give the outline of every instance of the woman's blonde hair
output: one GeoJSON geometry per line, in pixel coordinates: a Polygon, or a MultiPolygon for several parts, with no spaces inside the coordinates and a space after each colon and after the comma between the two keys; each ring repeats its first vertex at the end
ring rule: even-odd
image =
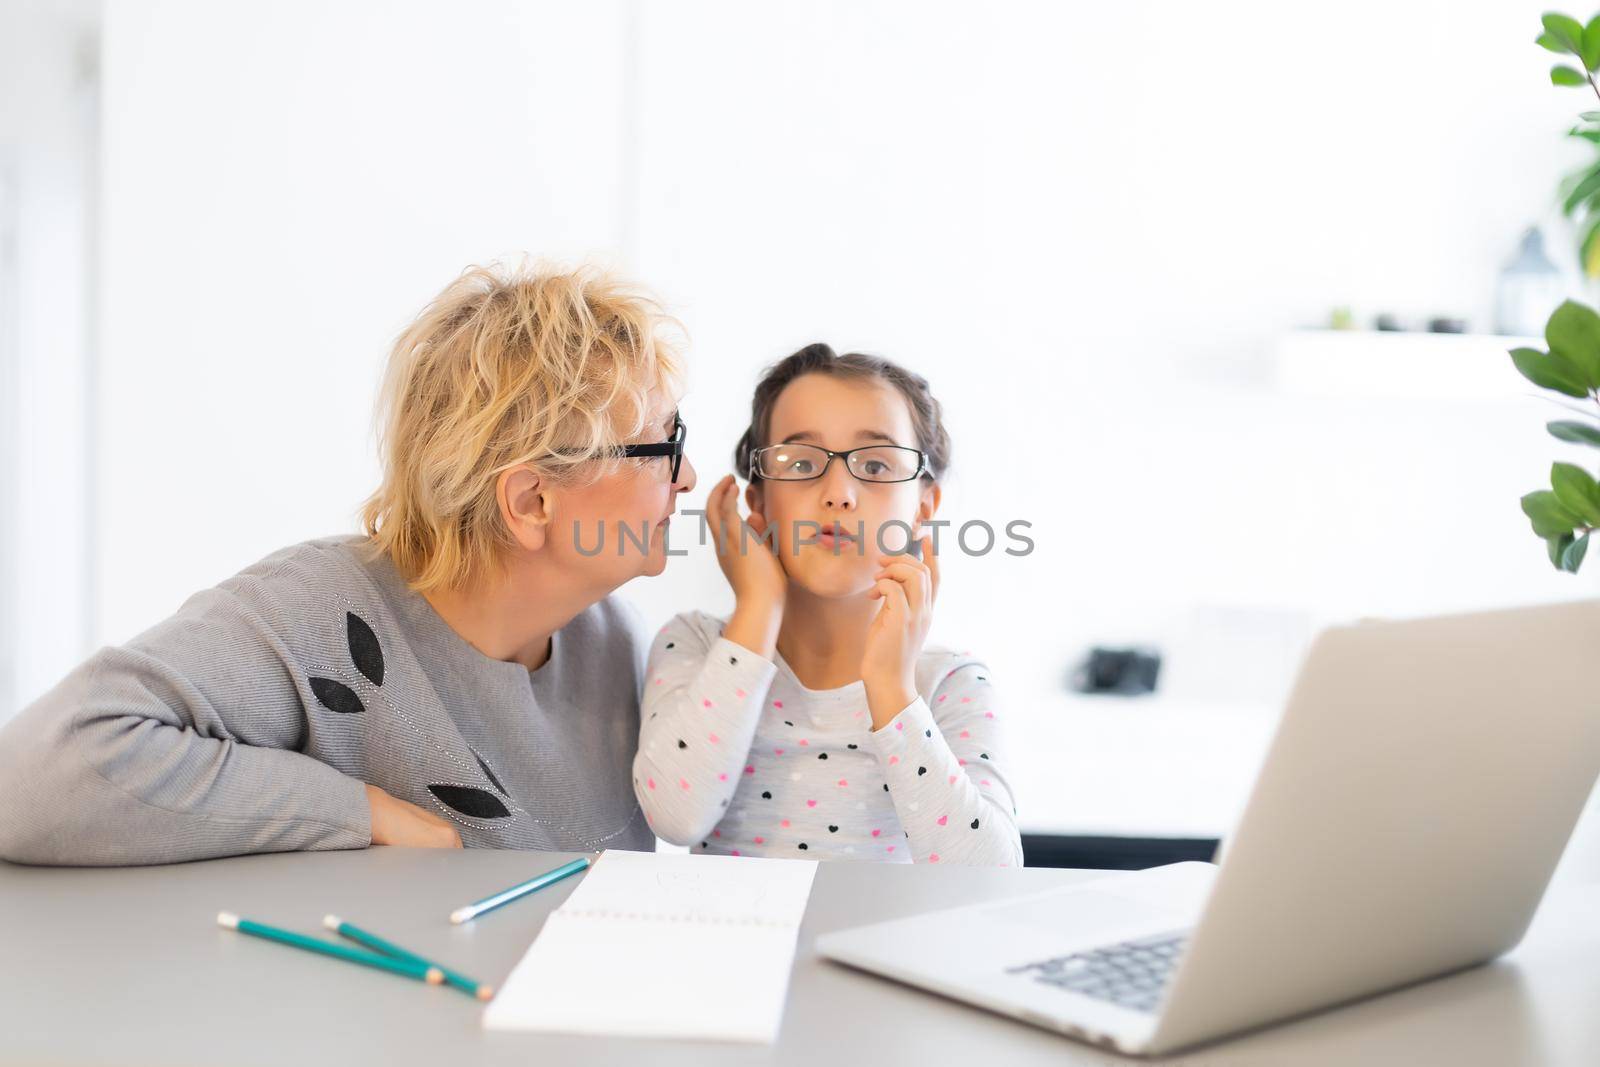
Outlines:
{"type": "Polygon", "coordinates": [[[511,540],[498,509],[497,480],[502,472],[526,463],[557,484],[585,484],[617,469],[619,446],[643,433],[656,389],[679,395],[683,369],[671,339],[678,327],[655,300],[593,266],[566,271],[521,264],[471,267],[434,299],[394,343],[378,410],[383,482],[362,508],[362,521],[375,552],[386,554],[416,591],[463,588],[496,571],[511,540]]]}

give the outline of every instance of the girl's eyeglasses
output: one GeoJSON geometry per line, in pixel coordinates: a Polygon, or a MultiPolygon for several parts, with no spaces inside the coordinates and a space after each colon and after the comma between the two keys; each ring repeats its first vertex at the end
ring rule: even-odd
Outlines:
{"type": "Polygon", "coordinates": [[[846,469],[859,481],[875,483],[909,482],[927,472],[926,455],[918,449],[894,445],[875,445],[837,452],[809,444],[787,443],[754,450],[750,454],[750,471],[763,479],[781,481],[813,480],[823,476],[834,458],[844,459],[846,469]]]}
{"type": "Polygon", "coordinates": [[[671,479],[674,484],[677,482],[684,452],[684,444],[686,437],[686,427],[679,415],[675,413],[673,435],[666,443],[633,444],[622,446],[619,451],[619,455],[624,458],[671,457],[671,479]]]}

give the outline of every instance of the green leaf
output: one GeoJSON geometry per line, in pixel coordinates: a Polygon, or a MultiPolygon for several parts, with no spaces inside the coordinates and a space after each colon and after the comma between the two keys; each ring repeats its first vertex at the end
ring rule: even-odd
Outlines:
{"type": "Polygon", "coordinates": [[[1561,569],[1573,573],[1577,573],[1585,555],[1590,534],[1586,533],[1576,538],[1563,550],[1560,562],[1561,569]]]}
{"type": "Polygon", "coordinates": [[[1570,215],[1585,200],[1600,190],[1600,168],[1596,168],[1589,171],[1586,175],[1575,187],[1564,203],[1563,208],[1563,214],[1570,215]]]}
{"type": "Polygon", "coordinates": [[[1586,306],[1568,299],[1551,314],[1546,326],[1546,339],[1552,354],[1558,355],[1579,370],[1587,386],[1592,389],[1600,386],[1600,315],[1586,306]]]}
{"type": "Polygon", "coordinates": [[[1570,67],[1559,64],[1551,68],[1550,77],[1553,85],[1565,87],[1580,87],[1588,83],[1584,74],[1570,67]]]}
{"type": "Polygon", "coordinates": [[[1586,139],[1594,143],[1600,143],[1600,129],[1584,129],[1576,127],[1568,131],[1568,136],[1586,139]]]}
{"type": "Polygon", "coordinates": [[[1517,369],[1527,380],[1540,387],[1554,390],[1573,397],[1584,398],[1589,395],[1581,373],[1560,357],[1530,348],[1511,349],[1510,355],[1517,369]]]}
{"type": "Polygon", "coordinates": [[[1584,29],[1582,37],[1582,53],[1581,57],[1587,70],[1594,71],[1600,66],[1600,15],[1596,15],[1584,29]]]}
{"type": "Polygon", "coordinates": [[[1570,54],[1569,49],[1557,38],[1551,33],[1542,33],[1536,38],[1535,43],[1554,53],[1561,54],[1570,54]]]}
{"type": "Polygon", "coordinates": [[[1535,534],[1541,537],[1549,538],[1571,533],[1572,529],[1581,524],[1579,518],[1567,510],[1552,490],[1538,490],[1525,495],[1521,499],[1522,509],[1530,520],[1535,534]]]}
{"type": "Polygon", "coordinates": [[[1581,113],[1579,117],[1585,121],[1600,121],[1600,111],[1587,111],[1581,113]]]}
{"type": "Polygon", "coordinates": [[[1600,277],[1600,238],[1600,212],[1591,212],[1586,224],[1587,231],[1580,245],[1579,257],[1581,270],[1589,277],[1600,277]]]}
{"type": "Polygon", "coordinates": [[[1551,470],[1551,483],[1557,499],[1566,510],[1579,517],[1585,526],[1600,527],[1600,487],[1591,475],[1575,464],[1555,462],[1551,470]]]}
{"type": "Polygon", "coordinates": [[[1589,424],[1571,420],[1559,420],[1547,423],[1547,431],[1557,439],[1571,443],[1584,444],[1600,448],[1600,428],[1589,424]]]}
{"type": "Polygon", "coordinates": [[[1566,550],[1575,540],[1574,536],[1570,532],[1546,538],[1548,555],[1553,566],[1558,569],[1562,569],[1562,561],[1566,550]]]}
{"type": "Polygon", "coordinates": [[[1565,47],[1572,55],[1582,55],[1583,27],[1577,20],[1559,13],[1551,12],[1541,16],[1541,22],[1545,30],[1565,47]]]}

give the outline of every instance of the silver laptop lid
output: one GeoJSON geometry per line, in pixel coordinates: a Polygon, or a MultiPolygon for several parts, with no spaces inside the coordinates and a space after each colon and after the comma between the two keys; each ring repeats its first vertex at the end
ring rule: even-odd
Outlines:
{"type": "Polygon", "coordinates": [[[1510,949],[1524,933],[1600,769],[1600,600],[1407,621],[1366,623],[1324,631],[1309,651],[1240,823],[1226,848],[1211,896],[1166,999],[1151,1051],[1169,1049],[1488,960],[1510,949]]]}

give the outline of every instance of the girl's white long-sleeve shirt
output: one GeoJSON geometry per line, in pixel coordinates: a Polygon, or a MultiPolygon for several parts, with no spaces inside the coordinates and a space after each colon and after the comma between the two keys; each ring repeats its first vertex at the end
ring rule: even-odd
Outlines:
{"type": "Polygon", "coordinates": [[[881,729],[873,731],[864,682],[829,690],[807,690],[777,654],[771,661],[721,636],[726,622],[698,611],[674,617],[653,640],[645,675],[639,748],[633,765],[635,791],[652,829],[663,840],[715,854],[1020,866],[1023,860],[1014,801],[1003,767],[1000,711],[988,669],[969,654],[930,647],[918,657],[916,698],[881,729]]]}

